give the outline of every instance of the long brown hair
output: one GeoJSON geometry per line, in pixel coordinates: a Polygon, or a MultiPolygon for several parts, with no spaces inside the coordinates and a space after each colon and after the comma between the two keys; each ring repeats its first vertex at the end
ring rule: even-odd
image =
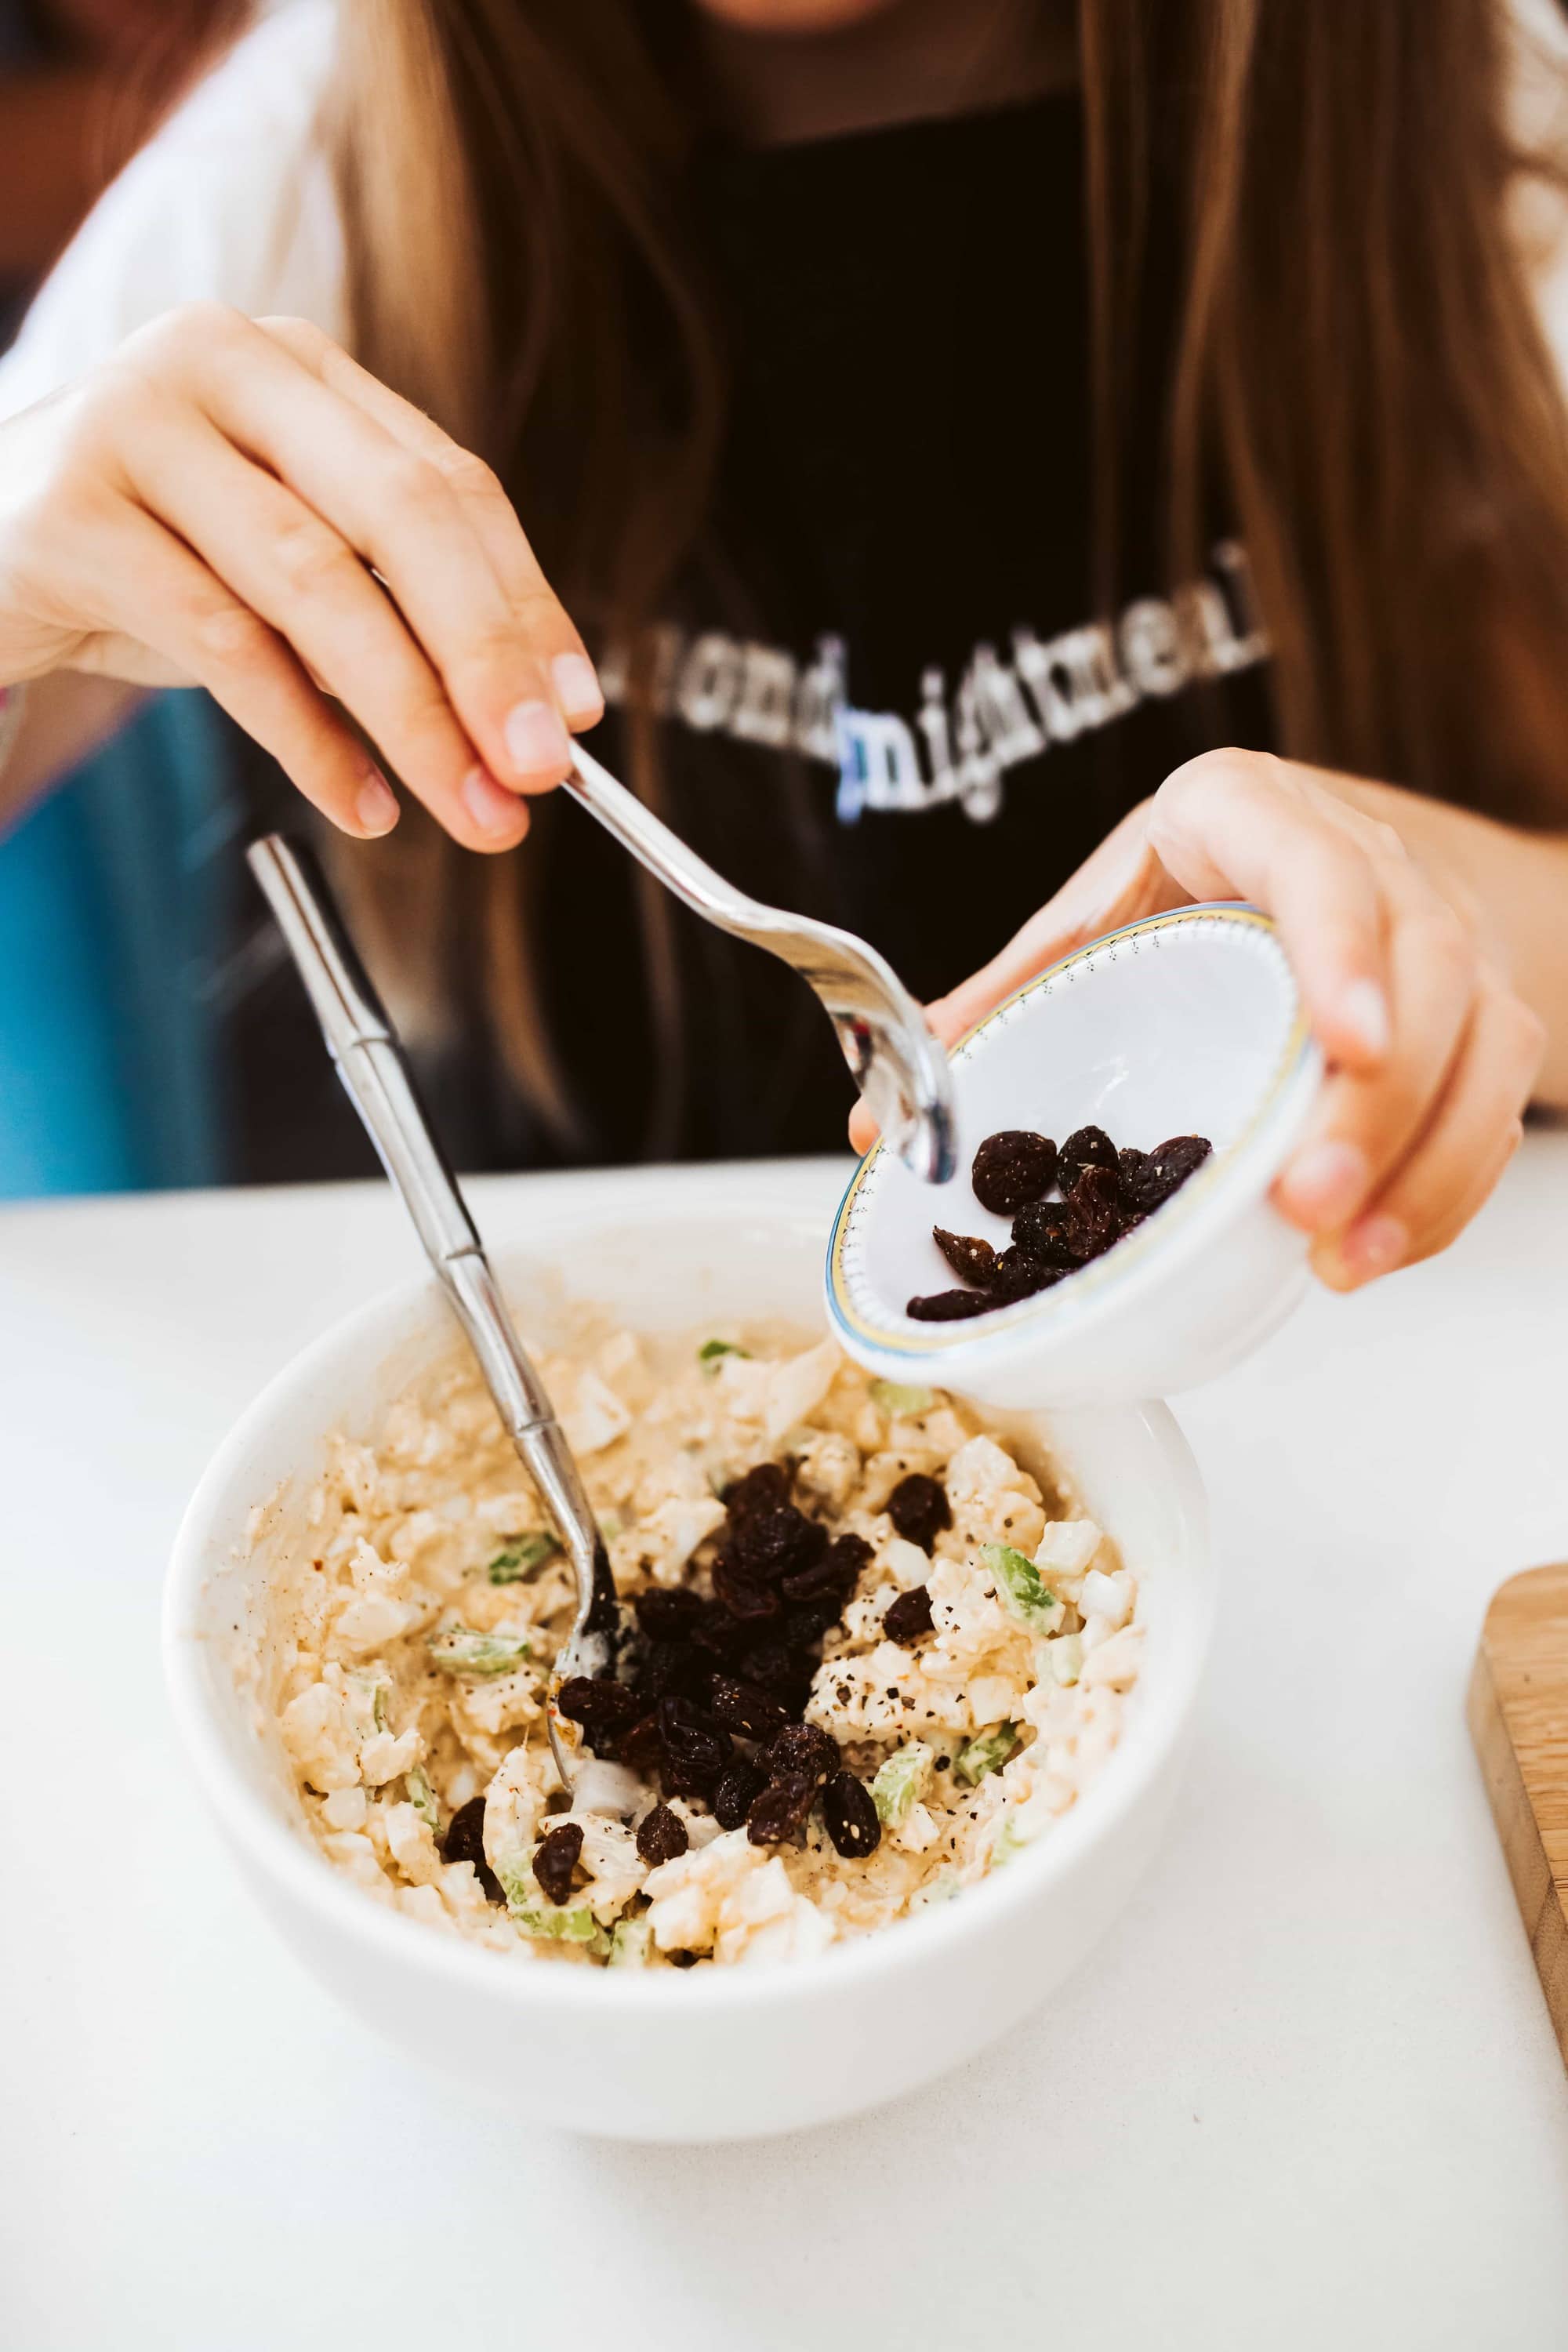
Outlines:
{"type": "MultiPolygon", "coordinates": [[[[1190,576],[1216,505],[1244,541],[1272,646],[1279,740],[1287,752],[1539,824],[1568,811],[1568,435],[1561,390],[1529,297],[1508,215],[1522,175],[1548,166],[1515,152],[1508,105],[1514,35],[1502,0],[1079,0],[1104,544],[1114,545],[1121,417],[1151,253],[1151,207],[1174,195],[1183,254],[1167,446],[1172,577],[1190,576]]],[[[500,467],[555,586],[588,631],[634,636],[699,548],[723,422],[722,350],[680,204],[693,123],[669,0],[346,0],[337,121],[358,355],[500,467]]],[[[569,1146],[574,1114],[541,1019],[530,949],[540,856],[465,860],[424,824],[353,860],[376,911],[421,904],[428,966],[417,972],[399,948],[408,997],[438,1003],[452,924],[479,910],[497,1040],[534,1108],[569,1146]]],[[[644,908],[666,1055],[679,1029],[661,908],[644,908]]],[[[639,790],[658,793],[650,723],[637,720],[630,756],[639,790]]]]}

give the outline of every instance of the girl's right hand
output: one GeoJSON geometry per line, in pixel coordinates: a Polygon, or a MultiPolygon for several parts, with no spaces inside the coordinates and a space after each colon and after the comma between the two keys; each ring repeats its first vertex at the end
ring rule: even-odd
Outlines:
{"type": "Polygon", "coordinates": [[[522,795],[556,784],[569,770],[568,729],[593,725],[604,708],[595,672],[493,473],[304,320],[248,319],[218,306],[196,305],[156,320],[83,379],[0,425],[0,685],[74,669],[146,685],[201,685],[278,761],[303,794],[349,835],[379,836],[396,822],[397,801],[342,714],[351,713],[391,768],[458,841],[477,851],[511,848],[528,829],[522,795]]]}

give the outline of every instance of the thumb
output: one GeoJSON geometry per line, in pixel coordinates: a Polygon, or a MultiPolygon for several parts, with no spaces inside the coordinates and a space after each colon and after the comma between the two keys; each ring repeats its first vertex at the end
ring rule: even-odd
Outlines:
{"type": "Polygon", "coordinates": [[[951,1045],[1014,992],[1060,958],[1109,931],[1150,914],[1186,903],[1190,894],[1166,871],[1148,839],[1149,803],[1131,811],[1048,902],[1022,927],[993,960],[926,1010],[933,1031],[951,1045]]]}
{"type": "MultiPolygon", "coordinates": [[[[950,1048],[1009,994],[1061,956],[1109,931],[1148,914],[1189,902],[1189,895],[1167,872],[1147,840],[1149,803],[1143,803],[1121,822],[1062,887],[988,963],[924,1010],[931,1032],[950,1048]]],[[[861,1103],[850,1116],[849,1140],[856,1151],[868,1152],[878,1137],[876,1123],[861,1103]]]]}

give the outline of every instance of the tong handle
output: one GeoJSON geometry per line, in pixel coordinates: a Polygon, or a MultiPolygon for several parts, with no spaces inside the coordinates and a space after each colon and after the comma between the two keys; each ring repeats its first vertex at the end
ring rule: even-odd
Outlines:
{"type": "Polygon", "coordinates": [[[424,1247],[472,1347],[502,1421],[537,1484],[549,1514],[577,1570],[581,1617],[588,1613],[601,1547],[581,1478],[544,1387],[521,1345],[451,1168],[425,1116],[401,1045],[331,899],[314,859],[303,845],[274,834],[253,843],[247,856],[302,977],[338,1073],[390,1179],[408,1210],[424,1247]]]}

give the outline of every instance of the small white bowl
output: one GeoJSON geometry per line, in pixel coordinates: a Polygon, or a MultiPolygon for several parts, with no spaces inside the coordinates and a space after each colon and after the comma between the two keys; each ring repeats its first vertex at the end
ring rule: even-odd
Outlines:
{"type": "MultiPolygon", "coordinates": [[[[221,1447],[191,1503],[175,1545],[165,1597],[165,1659],[174,1713],[220,1826],[263,1907],[307,1968],[388,2041],[508,2104],[522,2128],[549,2124],[630,2139],[706,2140],[773,2133],[847,2116],[910,2089],[978,2051],[1046,1998],[1108,1928],[1156,1851],[1189,1734],[1209,1630],[1213,1591],[1202,1488],[1185,1444],[1163,1406],[1060,1417],[1048,1430],[1051,1449],[1140,1577],[1148,1627],[1145,1662],[1117,1748],[1081,1800],[1040,1843],[946,1906],[793,1968],[611,1972],[510,1960],[383,1907],[327,1863],[308,1835],[267,1699],[266,1556],[254,1535],[287,1531],[336,1428],[371,1438],[405,1381],[452,1350],[454,1328],[436,1285],[422,1279],[353,1314],[278,1375],[221,1447]]],[[[547,1336],[562,1266],[580,1274],[581,1292],[647,1332],[757,1316],[814,1322],[819,1296],[820,1230],[812,1221],[695,1212],[674,1179],[658,1178],[645,1215],[543,1219],[526,1254],[497,1255],[526,1333],[547,1336]]],[[[1040,1444],[1043,1425],[1026,1417],[1017,1427],[1040,1444]]]]}
{"type": "Polygon", "coordinates": [[[1307,1284],[1309,1240],[1273,1208],[1268,1192],[1304,1128],[1322,1076],[1290,968],[1269,919],[1249,906],[1194,906],[1131,924],[1061,960],[998,1007],[953,1050],[960,1169],[945,1186],[922,1184],[879,1145],[863,1162],[839,1207],[826,1266],[827,1313],[844,1349],[879,1377],[957,1387],[983,1402],[1007,1406],[1105,1403],[1170,1394],[1215,1377],[1259,1344],[1296,1305],[1307,1284]],[[1010,1222],[979,1207],[969,1172],[978,1142],[999,1129],[1030,1129],[1056,1139],[1093,1122],[1119,1145],[1148,1150],[1177,1134],[1207,1136],[1215,1155],[1131,1237],[1049,1291],[979,1318],[940,1325],[908,1317],[909,1297],[954,1287],[955,1277],[931,1236],[933,1225],[1006,1244],[1010,1222]]]}

